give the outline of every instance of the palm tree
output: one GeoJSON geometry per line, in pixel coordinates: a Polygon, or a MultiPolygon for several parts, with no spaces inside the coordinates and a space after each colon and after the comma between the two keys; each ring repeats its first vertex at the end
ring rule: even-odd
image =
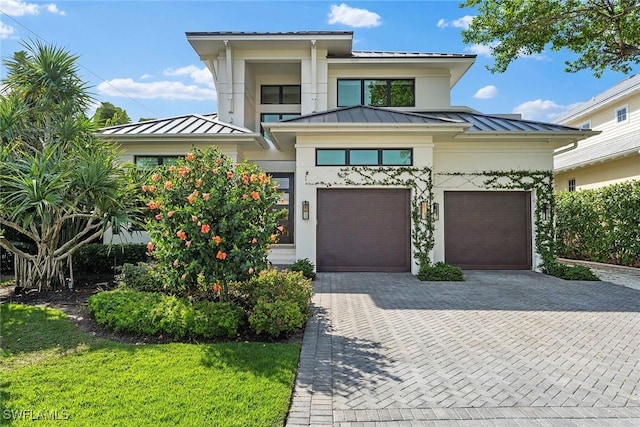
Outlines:
{"type": "Polygon", "coordinates": [[[65,280],[65,265],[76,250],[84,244],[99,238],[115,217],[120,219],[114,223],[122,224],[135,206],[137,199],[135,174],[118,164],[116,147],[96,137],[94,127],[84,112],[90,101],[86,86],[79,77],[75,58],[65,50],[35,42],[23,44],[26,49],[3,61],[8,70],[8,76],[3,82],[6,94],[0,96],[0,183],[0,246],[13,252],[18,258],[17,284],[27,288],[50,289],[63,284],[65,280]],[[2,229],[11,229],[33,242],[36,250],[30,253],[17,247],[3,236],[2,229]]]}

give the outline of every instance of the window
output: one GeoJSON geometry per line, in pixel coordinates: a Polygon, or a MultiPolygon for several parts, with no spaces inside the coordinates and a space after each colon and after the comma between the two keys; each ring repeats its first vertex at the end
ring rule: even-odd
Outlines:
{"type": "Polygon", "coordinates": [[[283,230],[280,236],[280,243],[294,243],[294,205],[294,175],[291,173],[273,173],[272,176],[274,184],[278,185],[278,191],[280,199],[273,208],[278,210],[285,209],[287,212],[284,218],[283,218],[277,223],[282,226],[283,230]]]}
{"type": "MultiPolygon", "coordinates": [[[[285,120],[295,118],[301,115],[298,113],[268,113],[266,114],[261,114],[260,119],[261,123],[264,122],[276,122],[281,120],[285,120]]],[[[265,129],[261,126],[261,135],[266,138],[265,129]]]]}
{"type": "Polygon", "coordinates": [[[408,166],[412,165],[412,149],[316,149],[316,166],[408,166]]]}
{"type": "Polygon", "coordinates": [[[616,119],[617,123],[619,123],[627,121],[628,117],[627,105],[623,106],[623,107],[616,109],[616,119]]]}
{"type": "Polygon", "coordinates": [[[301,104],[301,85],[263,85],[261,88],[261,104],[301,104]]]}
{"type": "Polygon", "coordinates": [[[415,84],[414,80],[408,79],[338,79],[338,107],[344,107],[358,105],[362,105],[382,107],[411,107],[415,106],[415,84]]]}
{"type": "Polygon", "coordinates": [[[585,122],[579,126],[579,129],[584,130],[590,130],[592,128],[591,121],[586,121],[588,122],[585,122]]]}
{"type": "Polygon", "coordinates": [[[568,191],[572,192],[576,190],[576,182],[575,178],[571,179],[570,180],[569,178],[567,187],[568,191]]]}
{"type": "Polygon", "coordinates": [[[179,156],[134,156],[134,162],[136,166],[140,168],[147,169],[156,167],[164,165],[169,165],[176,164],[179,156]]]}

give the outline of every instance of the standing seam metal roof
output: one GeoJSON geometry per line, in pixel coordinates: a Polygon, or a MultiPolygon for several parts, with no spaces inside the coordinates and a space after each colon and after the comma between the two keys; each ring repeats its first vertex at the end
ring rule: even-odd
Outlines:
{"type": "Polygon", "coordinates": [[[173,136],[200,135],[251,134],[256,133],[248,129],[239,127],[219,121],[216,114],[212,114],[200,115],[193,114],[189,115],[160,119],[137,123],[132,123],[104,128],[100,132],[103,136],[125,135],[129,136],[138,135],[142,136],[151,135],[169,135],[173,136]]]}

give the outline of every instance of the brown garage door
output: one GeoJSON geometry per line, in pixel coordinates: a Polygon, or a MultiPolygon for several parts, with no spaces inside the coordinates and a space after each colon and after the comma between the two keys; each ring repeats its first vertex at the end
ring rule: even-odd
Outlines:
{"type": "Polygon", "coordinates": [[[445,192],[444,197],[445,210],[444,215],[445,249],[445,260],[449,263],[465,269],[531,269],[531,233],[530,192],[445,192]]]}
{"type": "Polygon", "coordinates": [[[410,200],[409,190],[383,189],[322,189],[318,191],[317,256],[317,271],[379,271],[398,272],[410,271],[410,200]]]}

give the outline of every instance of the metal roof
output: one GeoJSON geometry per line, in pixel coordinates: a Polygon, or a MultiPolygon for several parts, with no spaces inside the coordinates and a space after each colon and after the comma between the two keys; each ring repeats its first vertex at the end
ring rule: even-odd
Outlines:
{"type": "Polygon", "coordinates": [[[554,167],[555,171],[575,168],[589,164],[599,162],[610,160],[628,155],[637,153],[640,148],[640,135],[636,134],[632,134],[613,139],[603,139],[591,145],[582,145],[589,142],[589,140],[580,143],[580,146],[576,149],[560,154],[554,156],[554,167]]]}
{"type": "Polygon", "coordinates": [[[478,132],[503,133],[560,132],[584,132],[587,136],[590,132],[558,124],[546,123],[495,115],[489,115],[471,111],[433,111],[411,112],[400,111],[383,108],[358,105],[360,106],[345,107],[323,112],[311,114],[282,121],[284,123],[411,123],[459,125],[464,126],[472,125],[465,131],[473,133],[478,132]]]}
{"type": "Polygon", "coordinates": [[[477,55],[469,54],[439,53],[419,52],[388,51],[352,51],[351,57],[362,58],[439,58],[445,58],[449,59],[454,58],[475,58],[477,55]]]}
{"type": "Polygon", "coordinates": [[[195,114],[159,119],[136,123],[132,123],[104,128],[99,131],[104,136],[155,136],[159,135],[172,136],[198,136],[218,135],[241,134],[255,134],[255,132],[245,128],[239,127],[219,121],[216,114],[199,115],[195,114]]]}
{"type": "Polygon", "coordinates": [[[616,85],[597,95],[590,100],[580,104],[569,110],[558,117],[554,121],[557,123],[562,123],[570,120],[574,120],[597,107],[603,106],[616,101],[623,96],[640,89],[640,73],[639,73],[617,83],[616,85]]]}
{"type": "Polygon", "coordinates": [[[186,36],[226,36],[224,35],[238,36],[297,36],[330,35],[354,35],[353,31],[304,31],[282,32],[246,32],[224,31],[217,32],[186,32],[186,36]]]}
{"type": "Polygon", "coordinates": [[[315,113],[281,121],[284,123],[376,123],[380,124],[387,123],[410,123],[464,125],[464,122],[453,119],[431,117],[425,114],[418,114],[368,106],[358,106],[344,107],[332,110],[315,113]]]}

